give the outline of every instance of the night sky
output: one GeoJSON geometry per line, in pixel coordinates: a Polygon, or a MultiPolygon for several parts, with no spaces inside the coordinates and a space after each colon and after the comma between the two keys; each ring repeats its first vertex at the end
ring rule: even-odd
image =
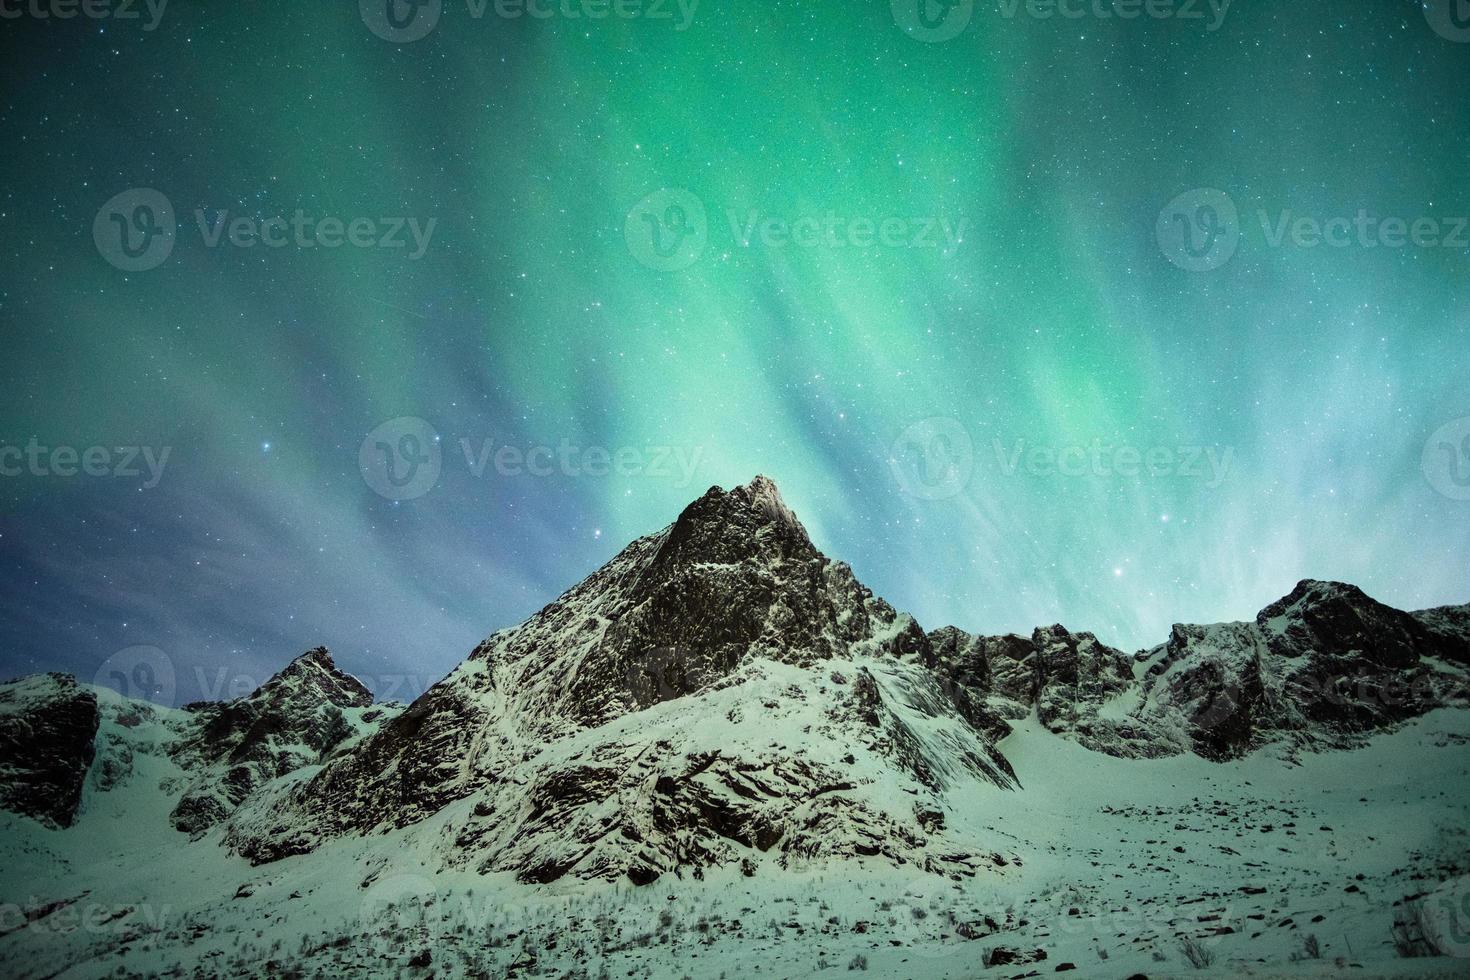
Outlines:
{"type": "Polygon", "coordinates": [[[416,694],[492,630],[518,622],[706,490],[769,474],[825,551],[922,624],[1002,633],[1060,621],[1130,650],[1164,641],[1171,623],[1248,618],[1303,577],[1344,579],[1401,608],[1470,601],[1470,35],[1437,0],[1243,0],[1199,17],[1042,17],[998,0],[921,11],[896,2],[715,2],[542,0],[543,18],[451,0],[419,10],[339,3],[171,2],[157,19],[40,18],[57,0],[6,0],[0,25],[6,186],[0,192],[0,577],[0,676],[54,668],[105,681],[115,668],[164,701],[233,694],[318,643],[388,697],[416,694]]]}

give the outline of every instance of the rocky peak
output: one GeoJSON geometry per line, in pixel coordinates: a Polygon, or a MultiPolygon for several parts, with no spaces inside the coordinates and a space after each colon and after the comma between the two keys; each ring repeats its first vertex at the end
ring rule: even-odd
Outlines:
{"type": "Polygon", "coordinates": [[[1417,665],[1424,628],[1409,614],[1374,601],[1354,585],[1304,579],[1287,596],[1261,610],[1256,620],[1272,653],[1286,658],[1331,652],[1334,658],[1358,658],[1382,668],[1405,668],[1417,665]]]}
{"type": "Polygon", "coordinates": [[[729,491],[715,485],[685,509],[670,528],[655,561],[656,568],[692,563],[732,564],[758,557],[774,560],[813,561],[823,557],[813,544],[800,521],[784,502],[776,485],[768,477],[758,476],[749,483],[729,491]]]}
{"type": "Polygon", "coordinates": [[[318,647],[304,653],[262,685],[250,698],[276,700],[282,697],[302,697],[343,707],[366,707],[372,704],[373,696],[370,690],[355,678],[339,669],[327,648],[318,647]]]}
{"type": "Polygon", "coordinates": [[[302,654],[248,696],[227,702],[190,705],[197,718],[197,728],[174,752],[180,762],[202,772],[180,801],[171,817],[176,828],[198,834],[226,816],[256,787],[315,760],[351,734],[352,728],[343,715],[343,709],[362,709],[373,704],[373,695],[361,682],[338,669],[326,647],[319,647],[302,654]]]}

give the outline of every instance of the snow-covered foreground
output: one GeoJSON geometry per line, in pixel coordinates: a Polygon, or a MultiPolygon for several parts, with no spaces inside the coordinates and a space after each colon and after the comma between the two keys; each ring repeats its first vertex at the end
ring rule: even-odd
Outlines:
{"type": "Polygon", "coordinates": [[[166,821],[170,800],[156,788],[180,772],[165,755],[136,755],[134,778],[104,794],[88,786],[83,821],[63,831],[0,812],[0,961],[7,976],[261,975],[386,976],[749,976],[1008,977],[1051,974],[1072,963],[1080,976],[1470,976],[1469,958],[1399,958],[1391,938],[1397,903],[1419,895],[1444,948],[1470,958],[1470,840],[1470,712],[1441,709],[1353,751],[1302,754],[1295,764],[1272,748],[1220,765],[1190,755],[1154,760],[1120,759],[1093,752],[1025,720],[1000,745],[1024,788],[1011,792],[977,783],[953,796],[948,817],[958,837],[995,843],[1011,859],[962,883],[859,859],[786,872],[761,865],[752,878],[724,869],[699,880],[666,875],[648,886],[565,880],[542,886],[518,884],[511,876],[429,871],[468,799],[402,831],[331,841],[312,853],[256,867],[226,852],[218,829],[191,843],[166,821]]]}

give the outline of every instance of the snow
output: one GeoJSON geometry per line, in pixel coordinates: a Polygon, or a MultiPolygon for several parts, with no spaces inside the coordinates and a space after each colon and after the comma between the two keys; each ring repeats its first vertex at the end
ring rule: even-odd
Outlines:
{"type": "MultiPolygon", "coordinates": [[[[131,777],[106,793],[89,786],[78,826],[62,831],[0,813],[0,931],[11,927],[23,907],[82,895],[72,927],[40,920],[0,938],[0,954],[15,976],[101,977],[116,969],[250,974],[244,963],[270,957],[342,976],[394,975],[421,947],[431,949],[439,972],[456,976],[474,963],[499,976],[531,956],[546,974],[804,976],[867,959],[866,976],[884,977],[1009,976],[1072,961],[1082,976],[1331,976],[1353,962],[1355,977],[1464,976],[1465,960],[1398,960],[1388,940],[1394,902],[1465,874],[1470,715],[1443,709],[1353,751],[1302,754],[1296,766],[1262,752],[1222,765],[1187,755],[1150,761],[1095,754],[1024,719],[1000,745],[1026,789],[1011,792],[969,781],[956,787],[943,810],[955,836],[991,841],[1012,860],[961,882],[864,861],[828,861],[782,871],[765,863],[752,878],[719,868],[700,881],[667,877],[647,887],[567,878],[543,887],[519,884],[508,874],[438,868],[443,848],[474,803],[467,799],[408,829],[326,842],[317,852],[254,868],[225,852],[217,830],[194,842],[168,828],[169,798],[155,788],[180,774],[165,756],[135,753],[131,777]],[[983,970],[981,952],[998,946],[1047,952],[1039,965],[983,970]],[[1212,968],[1196,972],[1185,964],[1178,937],[1197,936],[1216,957],[1212,968]],[[1318,936],[1324,960],[1293,963],[1308,933],[1318,936]],[[967,940],[959,927],[989,917],[999,929],[992,935],[967,940]]],[[[724,746],[753,736],[716,713],[691,732],[671,702],[622,722],[695,747],[724,746]]],[[[762,697],[780,701],[803,672],[787,664],[763,663],[750,666],[762,697]]],[[[770,744],[799,739],[807,706],[764,733],[770,744]]],[[[130,730],[143,741],[166,737],[169,711],[130,730]]],[[[912,789],[890,775],[880,791],[898,804],[912,789]]],[[[619,730],[582,736],[614,741],[619,730]]]]}

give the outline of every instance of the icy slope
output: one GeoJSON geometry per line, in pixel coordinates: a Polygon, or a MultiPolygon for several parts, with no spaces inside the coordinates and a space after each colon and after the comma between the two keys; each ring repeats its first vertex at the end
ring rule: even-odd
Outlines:
{"type": "Polygon", "coordinates": [[[977,784],[957,797],[945,831],[956,839],[1002,838],[1007,863],[958,881],[862,855],[743,875],[737,868],[713,869],[701,880],[667,874],[650,885],[562,878],[553,884],[524,884],[509,873],[433,869],[437,850],[472,804],[466,800],[413,827],[326,842],[316,852],[253,868],[219,848],[218,830],[192,842],[157,819],[133,826],[117,818],[61,831],[0,813],[0,906],[36,914],[23,929],[0,929],[0,962],[17,978],[176,974],[245,977],[271,973],[342,976],[819,976],[835,974],[883,978],[1011,978],[1073,965],[1082,977],[1463,977],[1470,950],[1461,942],[1440,958],[1404,960],[1393,951],[1392,926],[1408,900],[1419,897],[1444,929],[1470,926],[1442,896],[1458,896],[1470,870],[1469,712],[1436,710],[1354,750],[1307,753],[1295,764],[1261,751],[1219,764],[1186,754],[1166,759],[1126,759],[1097,754],[1026,719],[1002,745],[1027,789],[1008,793],[977,784]],[[1185,939],[1213,961],[1199,970],[1187,959],[1185,939]],[[1311,936],[1321,959],[1305,958],[1311,936]]]}

